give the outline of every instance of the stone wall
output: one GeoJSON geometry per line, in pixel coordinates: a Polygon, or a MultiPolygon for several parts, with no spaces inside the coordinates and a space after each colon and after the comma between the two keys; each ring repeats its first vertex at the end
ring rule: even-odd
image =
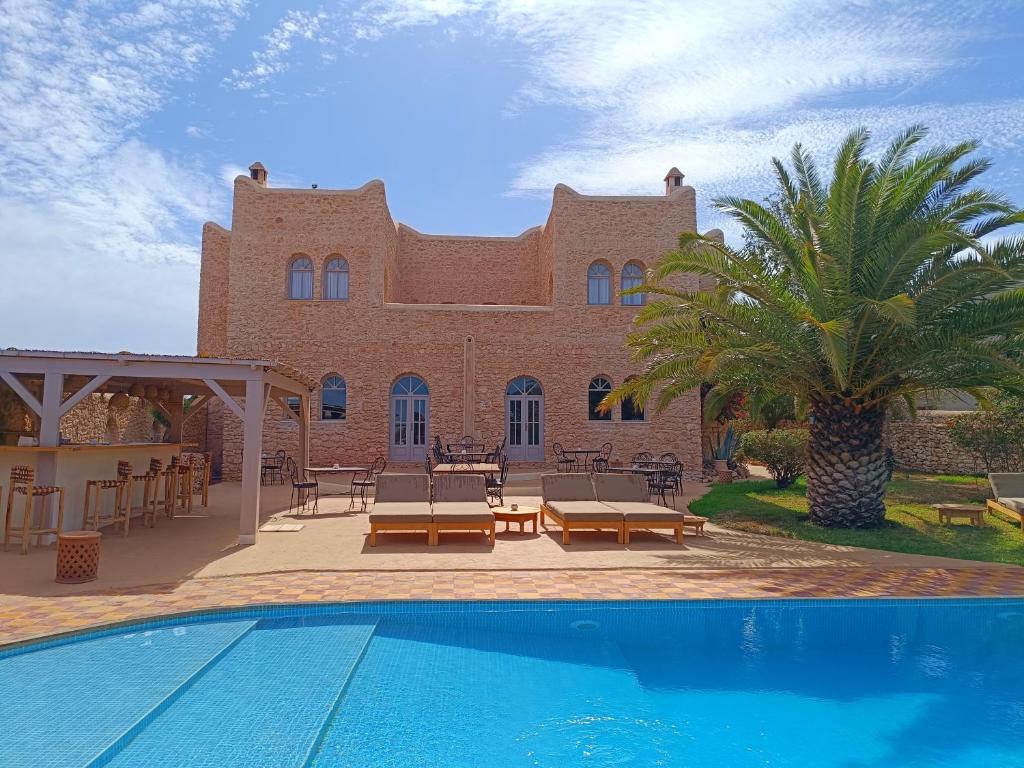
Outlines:
{"type": "Polygon", "coordinates": [[[891,419],[887,421],[884,438],[886,445],[893,449],[898,466],[902,468],[933,472],[958,474],[984,472],[984,468],[973,455],[956,445],[949,436],[948,420],[957,414],[941,411],[934,412],[919,411],[916,419],[891,419]]]}
{"type": "MultiPolygon", "coordinates": [[[[60,420],[60,435],[71,442],[82,443],[93,441],[103,442],[107,440],[108,401],[111,395],[93,394],[88,396],[60,420]]],[[[152,408],[145,399],[131,397],[129,405],[125,410],[114,411],[119,428],[121,442],[146,442],[154,440],[152,408]]]]}

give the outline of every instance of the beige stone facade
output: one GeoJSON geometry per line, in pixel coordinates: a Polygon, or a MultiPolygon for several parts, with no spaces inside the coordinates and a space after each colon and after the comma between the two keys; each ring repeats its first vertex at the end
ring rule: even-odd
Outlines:
{"type": "MultiPolygon", "coordinates": [[[[381,454],[402,465],[421,461],[427,446],[410,444],[415,433],[449,440],[471,433],[491,446],[505,438],[510,407],[540,416],[532,433],[536,447],[521,445],[509,455],[523,466],[551,465],[553,441],[569,448],[596,448],[608,440],[614,444],[613,460],[627,461],[635,451],[676,452],[688,473],[698,475],[701,467],[699,402],[696,393],[641,421],[624,421],[619,407],[608,421],[589,419],[588,386],[596,376],[617,384],[636,370],[623,343],[638,307],[624,305],[619,293],[623,268],[629,263],[647,266],[675,245],[679,232],[696,230],[695,190],[669,178],[665,196],[586,197],[563,185],[556,186],[548,222],[517,237],[470,237],[425,235],[392,220],[380,180],[346,191],[267,188],[265,170],[256,164],[250,178],[236,178],[231,230],[208,222],[203,232],[198,344],[200,355],[276,359],[317,377],[343,376],[347,395],[345,419],[322,420],[319,395],[314,398],[310,444],[313,464],[364,463],[381,454]],[[597,261],[610,272],[610,303],[588,304],[588,269],[597,261]],[[391,389],[403,376],[418,376],[429,390],[425,403],[395,403],[391,389]],[[341,258],[347,263],[348,299],[327,299],[327,262],[341,258]],[[519,405],[510,404],[505,391],[521,375],[536,379],[543,394],[519,405]],[[304,258],[313,265],[310,298],[290,298],[294,277],[289,269],[304,258]],[[404,407],[409,420],[404,445],[396,438],[395,409],[404,407]],[[428,423],[415,430],[412,417],[418,410],[428,423]]],[[[225,478],[237,476],[242,425],[220,409],[206,416],[207,447],[223,446],[225,478]]],[[[296,427],[271,403],[266,416],[265,450],[295,451],[296,427]]]]}

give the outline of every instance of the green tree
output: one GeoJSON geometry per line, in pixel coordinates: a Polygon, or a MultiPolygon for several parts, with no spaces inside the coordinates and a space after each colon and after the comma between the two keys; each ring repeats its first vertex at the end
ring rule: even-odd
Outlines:
{"type": "Polygon", "coordinates": [[[901,397],[912,407],[915,395],[924,391],[1008,386],[1024,374],[1018,361],[1024,348],[1024,290],[1024,237],[992,238],[993,233],[1024,221],[1024,213],[1003,197],[974,184],[990,163],[972,156],[976,143],[922,148],[926,130],[916,125],[901,135],[873,161],[868,158],[869,132],[855,129],[836,151],[830,183],[825,183],[809,153],[798,144],[792,151],[791,170],[777,158],[773,162],[780,204],[772,207],[736,197],[719,198],[715,205],[749,232],[748,246],[740,251],[694,233],[681,234],[678,249],[663,256],[640,289],[651,296],[627,342],[644,369],[605,398],[607,408],[630,396],[642,403],[653,400],[658,409],[704,382],[712,382],[711,400],[742,390],[753,403],[788,394],[808,409],[809,441],[806,471],[810,517],[821,525],[860,527],[883,523],[886,476],[882,436],[886,406],[901,397]],[[716,287],[709,291],[683,290],[673,278],[689,274],[714,278],[716,287]]]}

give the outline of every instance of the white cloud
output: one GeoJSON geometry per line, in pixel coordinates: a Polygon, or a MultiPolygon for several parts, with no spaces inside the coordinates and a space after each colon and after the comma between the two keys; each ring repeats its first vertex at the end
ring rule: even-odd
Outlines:
{"type": "Polygon", "coordinates": [[[233,69],[231,75],[223,80],[223,84],[240,90],[250,90],[265,84],[273,77],[287,70],[289,66],[288,55],[296,40],[312,40],[316,38],[327,16],[324,12],[311,13],[303,11],[289,10],[274,29],[264,37],[267,45],[261,50],[251,52],[254,63],[250,68],[243,70],[233,69]]]}
{"type": "Polygon", "coordinates": [[[197,168],[148,147],[132,137],[135,128],[161,106],[170,83],[189,77],[241,14],[242,0],[171,0],[162,4],[148,3],[127,11],[113,4],[68,5],[38,0],[7,0],[0,21],[0,165],[0,243],[0,270],[19,276],[19,291],[7,290],[0,305],[1,344],[190,352],[194,338],[199,222],[223,203],[224,194],[205,181],[197,168]]]}

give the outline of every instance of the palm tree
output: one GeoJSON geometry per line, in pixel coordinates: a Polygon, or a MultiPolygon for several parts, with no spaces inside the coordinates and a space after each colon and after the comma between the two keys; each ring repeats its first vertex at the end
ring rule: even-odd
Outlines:
{"type": "Polygon", "coordinates": [[[612,392],[604,404],[607,408],[630,396],[641,404],[653,399],[659,409],[703,382],[714,384],[704,402],[713,406],[742,390],[754,406],[788,395],[807,408],[810,424],[807,484],[811,520],[826,526],[871,526],[883,523],[886,475],[882,436],[887,405],[902,397],[912,409],[916,393],[955,389],[980,394],[985,387],[1009,388],[1022,379],[1021,354],[1024,350],[1024,237],[992,238],[992,233],[1024,221],[1024,213],[1003,197],[974,185],[990,162],[969,157],[977,148],[974,142],[924,149],[919,146],[927,131],[916,125],[898,137],[875,162],[868,159],[869,131],[857,129],[844,140],[835,157],[831,183],[824,184],[810,155],[799,144],[792,149],[792,171],[773,159],[779,204],[766,207],[748,199],[725,197],[714,204],[748,231],[748,246],[739,252],[711,238],[687,232],[680,236],[678,249],[663,256],[640,289],[653,298],[637,316],[638,329],[627,340],[644,371],[612,392]],[[704,292],[679,288],[685,275],[713,277],[716,287],[704,292]]]}

